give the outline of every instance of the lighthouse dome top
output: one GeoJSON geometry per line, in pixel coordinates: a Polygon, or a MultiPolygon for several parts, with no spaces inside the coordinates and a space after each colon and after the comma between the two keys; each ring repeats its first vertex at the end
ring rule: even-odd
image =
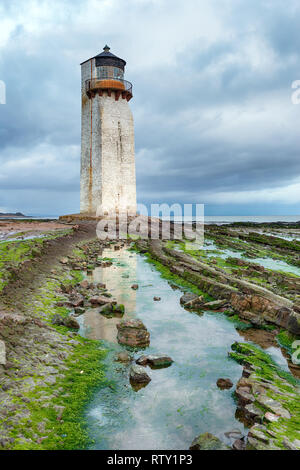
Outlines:
{"type": "Polygon", "coordinates": [[[105,45],[102,52],[95,56],[96,62],[96,66],[112,66],[120,68],[121,68],[123,71],[126,64],[126,61],[118,57],[112,53],[110,51],[110,47],[106,45],[105,45]]]}

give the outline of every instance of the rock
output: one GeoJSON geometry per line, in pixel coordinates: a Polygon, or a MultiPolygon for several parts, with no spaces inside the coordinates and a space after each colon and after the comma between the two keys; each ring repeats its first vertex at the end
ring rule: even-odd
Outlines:
{"type": "Polygon", "coordinates": [[[136,290],[139,288],[138,284],[133,284],[131,287],[131,289],[136,290]]]}
{"type": "Polygon", "coordinates": [[[204,309],[216,310],[224,307],[228,305],[228,300],[224,299],[219,299],[221,300],[217,300],[209,302],[203,304],[202,307],[204,309]]]}
{"type": "Polygon", "coordinates": [[[232,439],[242,439],[244,437],[243,435],[239,429],[233,429],[232,431],[226,432],[224,434],[227,438],[232,439]]]}
{"type": "Polygon", "coordinates": [[[279,420],[280,416],[270,412],[266,412],[264,416],[265,420],[269,422],[275,422],[279,420]]]}
{"type": "Polygon", "coordinates": [[[292,442],[285,437],[282,442],[282,443],[287,450],[300,450],[300,440],[295,439],[293,442],[292,442]]]}
{"type": "Polygon", "coordinates": [[[130,369],[130,382],[136,383],[141,384],[139,383],[146,384],[148,383],[152,380],[146,372],[144,368],[138,365],[132,365],[130,369]]]}
{"type": "Polygon", "coordinates": [[[71,315],[64,318],[63,321],[64,326],[68,327],[69,328],[79,330],[80,328],[80,326],[76,319],[72,316],[71,315]]]}
{"type": "Polygon", "coordinates": [[[245,441],[241,439],[238,439],[234,441],[232,445],[232,449],[235,450],[239,451],[246,450],[246,445],[245,441]]]}
{"type": "Polygon", "coordinates": [[[137,364],[139,365],[146,366],[148,363],[148,356],[144,355],[140,356],[136,361],[137,364]]]}
{"type": "Polygon", "coordinates": [[[191,450],[227,450],[229,449],[226,445],[222,443],[222,441],[215,436],[209,433],[204,433],[195,438],[190,447],[188,448],[191,450]]]}
{"type": "Polygon", "coordinates": [[[281,405],[280,403],[275,400],[274,400],[266,395],[261,394],[256,399],[258,403],[266,408],[276,415],[277,415],[283,418],[289,419],[292,417],[291,416],[288,410],[282,406],[281,405]]]}
{"type": "Polygon", "coordinates": [[[5,342],[1,340],[0,341],[0,365],[6,365],[6,349],[5,342]]]}
{"type": "Polygon", "coordinates": [[[97,288],[101,289],[105,289],[106,288],[106,284],[102,283],[98,283],[97,286],[97,288]]]}
{"type": "Polygon", "coordinates": [[[253,403],[255,400],[254,396],[251,394],[247,388],[240,387],[236,389],[235,393],[238,399],[238,406],[243,408],[247,405],[253,403]]]}
{"type": "Polygon", "coordinates": [[[270,439],[269,438],[266,434],[265,435],[266,429],[264,426],[257,424],[256,424],[250,428],[248,435],[248,439],[251,438],[253,438],[262,442],[265,444],[268,444],[270,439]]]}
{"type": "Polygon", "coordinates": [[[90,284],[88,280],[84,279],[86,280],[82,280],[80,283],[80,287],[84,288],[82,289],[86,289],[90,288],[90,284]]]}
{"type": "Polygon", "coordinates": [[[171,357],[170,357],[166,355],[143,355],[137,359],[136,363],[143,366],[148,365],[153,368],[161,368],[168,367],[174,362],[171,357]]]}
{"type": "Polygon", "coordinates": [[[195,293],[187,292],[180,298],[180,304],[188,308],[196,307],[202,305],[203,298],[201,295],[200,297],[196,294],[195,293]]]}
{"type": "Polygon", "coordinates": [[[123,351],[119,353],[118,354],[116,359],[118,362],[127,363],[128,363],[132,361],[132,357],[127,351],[123,351]]]}
{"type": "Polygon", "coordinates": [[[63,317],[57,314],[55,315],[54,315],[51,321],[52,324],[60,326],[66,326],[66,327],[74,329],[79,330],[80,326],[76,319],[72,316],[63,317]]]}
{"type": "Polygon", "coordinates": [[[109,302],[100,309],[99,313],[101,313],[101,314],[111,318],[115,316],[117,317],[121,317],[123,316],[125,312],[125,308],[123,304],[116,304],[113,302],[109,302]]]}
{"type": "Polygon", "coordinates": [[[84,302],[84,300],[83,295],[75,293],[77,294],[72,294],[69,296],[69,300],[67,304],[73,307],[78,307],[83,306],[84,302]]]}
{"type": "Polygon", "coordinates": [[[93,305],[104,305],[108,303],[111,303],[110,299],[107,297],[102,295],[100,296],[94,296],[90,298],[89,297],[89,302],[93,305]]]}
{"type": "Polygon", "coordinates": [[[85,308],[81,307],[76,307],[75,306],[74,311],[77,315],[80,315],[84,313],[85,312],[85,308]]]}
{"type": "Polygon", "coordinates": [[[161,299],[161,297],[154,296],[153,299],[155,301],[160,301],[161,299]]]}
{"type": "Polygon", "coordinates": [[[67,257],[63,257],[60,259],[60,263],[63,264],[68,264],[69,260],[69,258],[67,257]]]}
{"type": "Polygon", "coordinates": [[[150,340],[150,334],[141,320],[137,319],[132,319],[130,320],[124,320],[120,322],[117,326],[118,332],[117,338],[119,343],[122,344],[133,347],[145,347],[149,346],[150,340]]]}
{"type": "Polygon", "coordinates": [[[219,378],[217,381],[217,386],[221,389],[230,389],[233,385],[232,381],[228,378],[219,378]]]}

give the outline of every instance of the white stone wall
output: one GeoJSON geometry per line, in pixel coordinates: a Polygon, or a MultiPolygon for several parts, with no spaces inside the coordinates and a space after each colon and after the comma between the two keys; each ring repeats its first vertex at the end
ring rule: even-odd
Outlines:
{"type": "Polygon", "coordinates": [[[136,190],[134,144],[134,127],[132,114],[127,100],[120,96],[117,102],[113,91],[110,98],[104,90],[103,96],[97,95],[90,100],[85,93],[85,80],[96,77],[95,60],[92,59],[82,64],[82,135],[81,158],[81,187],[80,212],[97,213],[98,214],[117,210],[121,212],[136,213],[136,190]]]}

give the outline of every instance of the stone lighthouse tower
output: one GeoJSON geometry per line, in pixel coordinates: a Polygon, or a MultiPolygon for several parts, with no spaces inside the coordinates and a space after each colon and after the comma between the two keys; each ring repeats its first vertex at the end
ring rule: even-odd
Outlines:
{"type": "Polygon", "coordinates": [[[134,144],[134,127],[132,114],[128,103],[132,96],[132,84],[124,79],[125,61],[111,53],[109,47],[105,46],[103,52],[81,64],[81,87],[82,109],[81,140],[81,173],[80,212],[92,215],[105,215],[113,212],[136,215],[136,190],[134,144]]]}

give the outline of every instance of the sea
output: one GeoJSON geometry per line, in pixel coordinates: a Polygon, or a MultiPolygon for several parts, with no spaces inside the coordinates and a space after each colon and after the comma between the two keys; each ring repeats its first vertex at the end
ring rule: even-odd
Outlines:
{"type": "MultiPolygon", "coordinates": [[[[235,222],[254,222],[258,223],[281,222],[300,222],[300,215],[283,215],[250,216],[251,215],[243,216],[204,216],[204,224],[216,224],[220,225],[229,224],[235,222]]],[[[37,219],[53,219],[55,220],[59,218],[59,215],[36,215],[22,218],[21,217],[17,217],[18,220],[26,220],[26,218],[37,219]]],[[[182,222],[182,217],[172,217],[171,215],[171,220],[178,222],[182,222]]],[[[189,222],[195,221],[195,218],[191,217],[184,217],[184,221],[189,222]]],[[[165,216],[161,218],[166,219],[165,216]]],[[[6,220],[2,218],[0,220],[6,220]]]]}

